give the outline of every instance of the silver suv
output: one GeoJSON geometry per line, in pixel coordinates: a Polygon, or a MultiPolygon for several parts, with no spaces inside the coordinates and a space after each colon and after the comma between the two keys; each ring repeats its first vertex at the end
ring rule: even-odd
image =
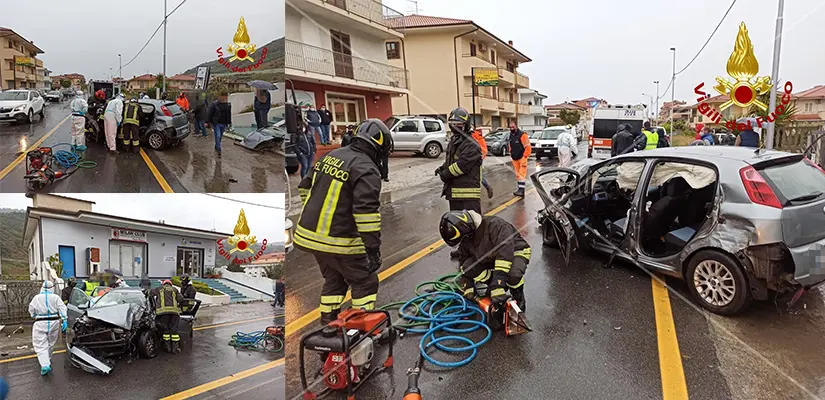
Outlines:
{"type": "Polygon", "coordinates": [[[394,145],[394,151],[410,151],[423,154],[429,158],[438,158],[447,145],[446,124],[439,119],[433,117],[419,116],[391,116],[384,123],[390,128],[392,134],[394,145]]]}

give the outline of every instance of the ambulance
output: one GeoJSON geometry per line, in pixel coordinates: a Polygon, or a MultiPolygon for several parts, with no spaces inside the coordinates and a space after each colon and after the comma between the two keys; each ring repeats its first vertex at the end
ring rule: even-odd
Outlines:
{"type": "Polygon", "coordinates": [[[612,138],[617,132],[619,124],[629,124],[634,135],[641,134],[642,125],[646,118],[647,114],[646,106],[642,105],[602,105],[593,110],[593,116],[591,120],[588,124],[588,158],[601,159],[606,159],[611,157],[611,150],[612,138]]]}

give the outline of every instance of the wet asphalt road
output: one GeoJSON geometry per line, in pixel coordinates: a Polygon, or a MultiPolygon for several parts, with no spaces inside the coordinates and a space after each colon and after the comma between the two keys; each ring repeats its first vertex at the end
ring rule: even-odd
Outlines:
{"type": "MultiPolygon", "coordinates": [[[[71,366],[65,353],[55,354],[52,362],[53,372],[44,378],[40,376],[36,358],[0,363],[0,373],[10,384],[10,399],[51,399],[113,397],[127,399],[157,399],[176,394],[236,374],[251,370],[258,372],[212,387],[200,389],[174,398],[283,400],[283,352],[269,353],[238,351],[227,344],[234,332],[250,332],[262,330],[271,325],[284,325],[282,309],[273,309],[266,301],[246,304],[235,304],[209,310],[211,315],[198,318],[192,340],[182,333],[183,351],[176,356],[163,352],[153,359],[136,359],[130,366],[125,360],[118,360],[110,376],[94,376],[71,366]]],[[[61,338],[57,346],[65,347],[61,338]]]]}
{"type": "MultiPolygon", "coordinates": [[[[234,144],[233,140],[227,138],[222,141],[222,157],[217,157],[214,147],[214,138],[211,132],[208,138],[189,136],[177,146],[158,151],[143,147],[147,160],[139,154],[125,153],[109,155],[104,145],[90,144],[85,158],[97,162],[96,168],[80,169],[71,176],[43,189],[50,192],[123,192],[127,193],[172,191],[177,192],[283,192],[286,186],[283,157],[272,153],[256,153],[234,144]]],[[[26,186],[22,178],[25,174],[24,162],[6,170],[17,158],[45,137],[39,146],[53,146],[70,142],[70,100],[57,103],[52,103],[47,106],[44,120],[36,116],[33,124],[21,124],[0,122],[0,171],[5,171],[5,177],[0,172],[0,192],[26,192],[26,186]]],[[[61,146],[56,149],[68,150],[68,146],[61,146]]]]}
{"type": "MultiPolygon", "coordinates": [[[[659,346],[664,334],[658,331],[650,276],[634,266],[617,262],[610,270],[601,268],[607,257],[587,252],[574,254],[568,267],[556,249],[543,247],[534,217],[542,202],[534,192],[496,214],[516,225],[533,249],[533,257],[526,273],[527,312],[534,332],[509,338],[497,332],[470,365],[446,371],[428,364],[419,382],[426,399],[466,398],[472,391],[486,398],[633,399],[663,399],[662,369],[672,367],[679,362],[660,364],[659,346]]],[[[821,333],[825,327],[825,304],[823,292],[809,293],[791,310],[771,302],[757,303],[743,315],[735,318],[718,317],[699,310],[691,302],[684,283],[667,280],[674,291],[670,293],[670,311],[660,318],[674,321],[681,363],[684,373],[683,381],[690,399],[793,399],[825,396],[825,348],[821,333]]],[[[421,186],[421,193],[382,206],[384,270],[438,241],[436,223],[448,205],[436,195],[439,183],[421,186]]],[[[294,328],[319,326],[317,320],[305,324],[303,316],[317,307],[322,279],[313,258],[297,249],[287,256],[289,284],[287,296],[287,320],[294,328]]],[[[443,246],[382,281],[378,299],[379,304],[410,299],[417,284],[458,270],[455,262],[448,259],[449,248],[443,246]]],[[[406,387],[406,369],[413,365],[418,356],[419,335],[410,335],[395,342],[395,367],[373,378],[359,391],[359,399],[400,399],[406,387]]],[[[498,196],[491,200],[483,199],[482,208],[486,212],[510,199],[514,184],[511,170],[505,166],[491,167],[485,162],[486,173],[498,196]]],[[[287,398],[296,398],[301,392],[297,369],[298,338],[308,329],[288,331],[287,364],[287,398]]],[[[437,352],[434,358],[456,362],[456,357],[437,352]]],[[[311,356],[310,376],[320,365],[311,356]]],[[[555,165],[555,161],[542,160],[541,166],[555,165]]],[[[380,349],[376,357],[382,361],[386,351],[380,349]]],[[[665,346],[663,354],[674,353],[665,346]]],[[[537,171],[532,161],[529,172],[537,171]]]]}

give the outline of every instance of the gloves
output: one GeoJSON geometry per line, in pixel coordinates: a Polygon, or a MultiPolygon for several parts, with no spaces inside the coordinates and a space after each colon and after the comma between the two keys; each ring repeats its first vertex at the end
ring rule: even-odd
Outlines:
{"type": "Polygon", "coordinates": [[[435,170],[434,175],[440,177],[441,175],[441,171],[443,170],[443,166],[440,166],[435,170]]]}
{"type": "Polygon", "coordinates": [[[120,127],[121,126],[121,122],[117,122],[117,127],[120,127]]]}
{"type": "Polygon", "coordinates": [[[381,257],[380,248],[377,247],[373,248],[367,248],[368,266],[370,273],[373,273],[377,271],[381,268],[382,261],[381,257]]]}
{"type": "Polygon", "coordinates": [[[507,274],[502,272],[497,271],[493,273],[491,281],[489,285],[489,294],[491,298],[493,305],[497,307],[502,305],[507,299],[507,295],[505,290],[506,284],[508,278],[507,274]]]}
{"type": "Polygon", "coordinates": [[[62,332],[66,332],[68,327],[68,321],[63,319],[61,327],[62,331],[62,332]]]}

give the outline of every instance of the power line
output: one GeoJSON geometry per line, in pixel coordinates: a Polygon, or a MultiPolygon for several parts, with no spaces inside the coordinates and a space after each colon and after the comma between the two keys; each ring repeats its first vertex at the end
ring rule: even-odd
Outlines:
{"type": "MultiPolygon", "coordinates": [[[[130,61],[125,64],[121,66],[121,68],[126,67],[136,60],[137,58],[145,49],[161,28],[163,25],[163,21],[162,21],[151,36],[140,50],[130,61]]],[[[170,16],[188,0],[182,0],[180,4],[173,9],[169,14],[167,14],[165,18],[167,18],[170,16]]]]}
{"type": "Polygon", "coordinates": [[[166,15],[166,19],[167,18],[172,15],[175,11],[183,5],[187,0],[182,0],[180,4],[173,9],[170,13],[166,15]]]}
{"type": "Polygon", "coordinates": [[[705,48],[717,31],[735,4],[737,0],[733,0],[731,4],[707,40],[690,62],[686,66],[675,74],[678,75],[685,71],[698,57],[705,48]]]}
{"type": "Polygon", "coordinates": [[[224,200],[250,205],[267,208],[281,210],[285,210],[285,207],[281,207],[261,204],[244,201],[221,196],[213,194],[207,193],[203,193],[204,195],[213,197],[218,198],[224,200]]]}
{"type": "Polygon", "coordinates": [[[673,77],[669,82],[667,87],[664,90],[662,96],[658,96],[658,99],[663,99],[667,94],[668,90],[671,86],[673,82],[673,77]]]}

